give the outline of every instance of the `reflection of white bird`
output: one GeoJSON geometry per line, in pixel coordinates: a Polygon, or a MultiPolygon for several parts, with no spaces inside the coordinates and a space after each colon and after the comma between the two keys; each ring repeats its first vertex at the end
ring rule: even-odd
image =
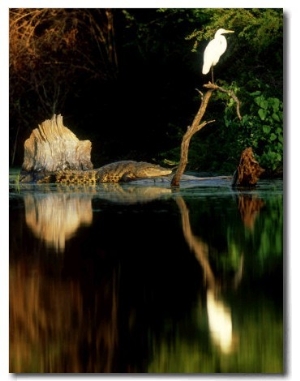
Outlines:
{"type": "Polygon", "coordinates": [[[202,73],[207,74],[210,70],[211,68],[212,76],[212,82],[214,82],[213,73],[213,66],[215,66],[218,62],[221,56],[226,50],[227,46],[227,42],[225,36],[224,38],[223,34],[228,33],[234,33],[234,31],[221,28],[217,30],[215,34],[214,39],[209,42],[204,52],[204,57],[202,73]]]}
{"type": "Polygon", "coordinates": [[[210,331],[213,342],[221,349],[223,353],[230,353],[232,349],[233,340],[232,327],[232,320],[230,307],[229,309],[222,300],[218,300],[212,290],[208,289],[207,292],[207,310],[209,326],[210,331]]]}

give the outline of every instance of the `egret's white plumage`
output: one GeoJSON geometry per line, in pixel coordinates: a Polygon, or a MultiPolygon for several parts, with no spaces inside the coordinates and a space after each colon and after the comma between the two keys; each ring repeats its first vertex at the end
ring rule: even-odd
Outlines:
{"type": "Polygon", "coordinates": [[[221,56],[226,50],[227,46],[227,42],[225,36],[224,38],[223,34],[230,33],[234,33],[234,31],[221,28],[217,30],[215,34],[214,39],[209,42],[204,52],[204,58],[202,72],[204,74],[210,73],[209,72],[211,68],[213,71],[213,66],[215,66],[218,62],[221,56]]]}

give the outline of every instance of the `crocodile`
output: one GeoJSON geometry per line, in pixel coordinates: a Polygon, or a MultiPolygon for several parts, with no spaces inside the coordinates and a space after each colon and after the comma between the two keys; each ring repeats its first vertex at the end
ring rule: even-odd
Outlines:
{"type": "Polygon", "coordinates": [[[85,184],[108,183],[128,182],[133,180],[165,176],[172,173],[172,169],[168,169],[157,165],[146,162],[141,162],[126,160],[122,161],[114,162],[103,166],[97,169],[87,170],[65,170],[52,173],[38,174],[31,174],[25,173],[23,177],[21,176],[20,182],[25,182],[34,181],[38,183],[51,183],[74,184],[85,184]]]}

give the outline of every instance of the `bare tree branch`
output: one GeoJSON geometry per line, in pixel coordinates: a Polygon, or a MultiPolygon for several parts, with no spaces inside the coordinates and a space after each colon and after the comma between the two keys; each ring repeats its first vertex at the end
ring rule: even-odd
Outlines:
{"type": "Polygon", "coordinates": [[[215,84],[213,84],[210,82],[208,83],[203,86],[209,89],[219,90],[220,91],[227,94],[230,97],[236,102],[236,109],[237,115],[240,121],[242,118],[240,112],[240,102],[239,100],[232,90],[228,90],[221,87],[215,84]]]}
{"type": "Polygon", "coordinates": [[[193,135],[205,126],[210,123],[214,122],[216,120],[205,121],[201,123],[201,121],[206,111],[207,106],[209,101],[212,94],[215,90],[227,93],[230,97],[234,99],[237,104],[237,114],[240,120],[241,118],[239,108],[240,103],[233,91],[224,89],[215,84],[210,82],[203,86],[209,90],[203,95],[203,93],[197,89],[196,90],[200,95],[201,103],[198,111],[193,121],[192,125],[188,127],[188,128],[182,139],[181,148],[181,152],[179,165],[172,179],[171,184],[173,186],[179,186],[180,180],[188,162],[188,153],[190,141],[193,135]]]}

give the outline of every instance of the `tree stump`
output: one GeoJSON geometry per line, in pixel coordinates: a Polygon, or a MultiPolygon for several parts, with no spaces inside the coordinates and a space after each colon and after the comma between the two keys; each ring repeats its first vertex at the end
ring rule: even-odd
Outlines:
{"type": "Polygon", "coordinates": [[[233,176],[232,186],[250,187],[256,185],[258,180],[261,175],[265,170],[260,167],[259,163],[255,160],[252,148],[248,147],[242,152],[239,165],[233,176]]]}
{"type": "Polygon", "coordinates": [[[38,175],[42,176],[47,173],[56,172],[63,170],[86,170],[93,169],[93,165],[91,161],[91,142],[88,140],[80,141],[73,132],[63,125],[63,119],[61,115],[53,115],[52,120],[46,120],[37,128],[33,130],[29,138],[24,142],[24,159],[22,167],[22,176],[26,175],[35,179],[38,175]]]}

